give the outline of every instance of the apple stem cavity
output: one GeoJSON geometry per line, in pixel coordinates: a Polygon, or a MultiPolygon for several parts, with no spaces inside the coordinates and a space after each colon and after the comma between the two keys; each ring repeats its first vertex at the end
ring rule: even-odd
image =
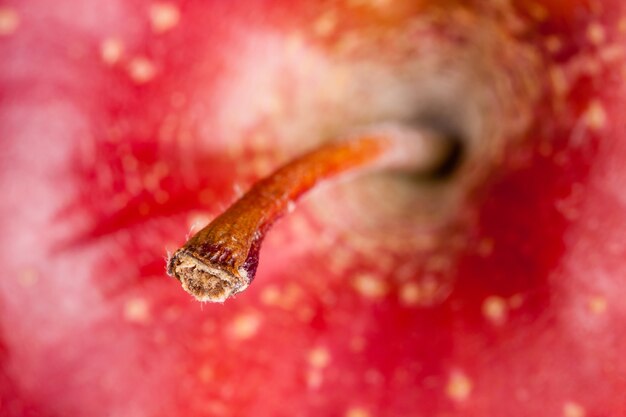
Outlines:
{"type": "Polygon", "coordinates": [[[456,144],[444,135],[432,129],[398,124],[385,124],[359,129],[344,139],[325,144],[285,164],[270,175],[254,184],[249,191],[209,224],[192,237],[168,260],[167,273],[181,282],[183,289],[200,301],[223,302],[233,295],[245,290],[253,280],[258,265],[261,243],[269,228],[305,193],[326,180],[336,180],[348,174],[358,174],[380,170],[398,170],[422,175],[435,175],[445,166],[456,148],[456,144]]]}

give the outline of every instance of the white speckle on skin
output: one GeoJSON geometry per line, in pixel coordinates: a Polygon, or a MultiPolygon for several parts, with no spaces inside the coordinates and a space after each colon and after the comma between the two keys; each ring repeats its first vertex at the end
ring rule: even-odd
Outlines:
{"type": "Polygon", "coordinates": [[[230,328],[230,332],[232,336],[236,339],[241,340],[245,340],[249,339],[253,337],[258,333],[261,323],[259,315],[255,313],[244,313],[234,318],[231,324],[230,328]]]}
{"type": "Polygon", "coordinates": [[[328,350],[323,347],[316,347],[309,352],[308,357],[308,361],[309,365],[315,368],[325,368],[330,362],[330,354],[328,350]]]}
{"type": "Polygon", "coordinates": [[[387,283],[381,279],[373,275],[367,274],[361,274],[354,278],[352,283],[355,290],[365,298],[374,300],[382,298],[387,295],[389,289],[387,283]]]}
{"type": "Polygon", "coordinates": [[[600,23],[595,22],[590,24],[587,28],[587,38],[591,44],[596,45],[596,46],[602,44],[606,39],[606,33],[604,28],[600,23]]]}
{"type": "Polygon", "coordinates": [[[486,298],[483,302],[482,307],[482,312],[484,317],[494,325],[501,325],[505,323],[507,319],[508,313],[508,305],[505,299],[501,297],[497,296],[491,296],[486,298]]]}
{"type": "Polygon", "coordinates": [[[148,302],[143,298],[139,297],[135,297],[130,299],[125,302],[123,312],[125,320],[132,323],[145,324],[149,322],[151,318],[150,308],[148,302]]]}
{"type": "Polygon", "coordinates": [[[100,55],[103,63],[109,66],[115,65],[122,58],[124,51],[124,46],[121,40],[117,38],[108,38],[103,40],[100,46],[100,55]]]}
{"type": "Polygon", "coordinates": [[[605,297],[599,296],[594,296],[589,299],[588,304],[588,308],[591,313],[596,315],[600,315],[606,312],[607,308],[607,301],[605,297]]]}
{"type": "Polygon", "coordinates": [[[580,405],[576,403],[571,401],[568,401],[564,403],[563,408],[563,416],[566,417],[585,417],[586,413],[585,409],[580,405]]]}
{"type": "Polygon", "coordinates": [[[446,395],[452,400],[456,402],[461,402],[466,401],[469,397],[471,393],[472,389],[472,382],[463,372],[459,371],[454,371],[450,376],[448,382],[446,386],[446,395]]]}
{"type": "Polygon", "coordinates": [[[12,34],[16,32],[20,24],[20,19],[19,15],[16,10],[8,7],[0,7],[0,36],[7,36],[12,34]]]}
{"type": "Polygon", "coordinates": [[[162,2],[151,5],[149,9],[149,16],[152,29],[155,33],[164,33],[176,27],[180,21],[180,12],[178,8],[175,4],[162,2]]]}
{"type": "Polygon", "coordinates": [[[280,299],[280,290],[276,286],[272,285],[268,285],[262,290],[260,294],[260,298],[262,303],[269,306],[273,306],[278,304],[280,299]]]}
{"type": "Polygon", "coordinates": [[[363,7],[380,8],[390,6],[391,0],[347,0],[348,6],[353,7],[363,7]]]}
{"type": "Polygon", "coordinates": [[[152,61],[145,57],[134,57],[130,62],[128,66],[128,73],[131,78],[135,83],[140,84],[144,84],[150,81],[155,77],[156,73],[156,67],[152,61]]]}
{"type": "Polygon", "coordinates": [[[331,10],[325,13],[318,17],[313,24],[313,30],[316,35],[322,37],[330,35],[336,28],[337,24],[337,16],[335,12],[331,10]]]}
{"type": "Polygon", "coordinates": [[[586,125],[593,130],[599,130],[603,129],[606,125],[607,121],[607,117],[606,112],[601,102],[597,100],[593,100],[589,105],[586,111],[584,116],[586,125]]]}
{"type": "Polygon", "coordinates": [[[414,306],[419,305],[422,298],[422,292],[420,287],[417,283],[411,282],[403,284],[400,288],[399,294],[401,303],[406,306],[414,306]]]}
{"type": "Polygon", "coordinates": [[[371,416],[370,412],[365,409],[365,408],[357,406],[349,408],[346,412],[345,417],[369,417],[371,416]]]}

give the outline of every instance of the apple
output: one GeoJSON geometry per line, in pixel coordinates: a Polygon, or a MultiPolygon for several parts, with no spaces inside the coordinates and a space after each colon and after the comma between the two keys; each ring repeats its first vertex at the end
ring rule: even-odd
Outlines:
{"type": "Polygon", "coordinates": [[[538,416],[591,417],[626,415],[626,306],[625,134],[626,88],[626,9],[620,0],[472,1],[347,0],[343,1],[180,1],[6,0],[0,7],[0,144],[0,219],[3,277],[0,283],[0,413],[4,416],[401,416],[538,416]],[[377,123],[411,123],[436,128],[459,140],[460,155],[442,175],[425,178],[394,172],[376,172],[316,189],[266,235],[255,280],[246,291],[219,305],[193,301],[165,271],[167,256],[265,176],[302,153],[359,128],[377,123]]]}

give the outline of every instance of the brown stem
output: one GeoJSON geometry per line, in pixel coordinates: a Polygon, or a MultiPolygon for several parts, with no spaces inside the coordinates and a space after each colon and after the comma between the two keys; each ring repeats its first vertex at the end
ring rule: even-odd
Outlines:
{"type": "Polygon", "coordinates": [[[409,128],[384,126],[369,129],[346,140],[326,144],[284,165],[271,175],[255,184],[249,191],[222,214],[186,242],[184,246],[175,252],[168,263],[168,273],[180,281],[184,289],[200,301],[223,302],[229,297],[246,289],[253,279],[257,268],[261,243],[268,229],[303,194],[324,180],[337,177],[346,172],[362,172],[369,169],[403,168],[423,172],[435,169],[440,164],[450,145],[433,133],[425,130],[420,131],[409,128]]]}

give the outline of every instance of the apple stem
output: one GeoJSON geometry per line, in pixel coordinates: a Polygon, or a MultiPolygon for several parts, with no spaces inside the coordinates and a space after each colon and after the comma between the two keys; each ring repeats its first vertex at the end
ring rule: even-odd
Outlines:
{"type": "Polygon", "coordinates": [[[231,296],[246,289],[254,278],[259,260],[259,252],[262,240],[272,224],[291,208],[298,198],[324,180],[340,178],[341,174],[393,169],[409,170],[421,174],[435,172],[450,154],[450,141],[430,129],[422,129],[401,125],[379,125],[360,130],[346,139],[325,144],[285,164],[272,174],[253,185],[251,189],[222,214],[188,240],[168,261],[168,274],[178,279],[184,289],[200,301],[222,302],[231,296]]]}

